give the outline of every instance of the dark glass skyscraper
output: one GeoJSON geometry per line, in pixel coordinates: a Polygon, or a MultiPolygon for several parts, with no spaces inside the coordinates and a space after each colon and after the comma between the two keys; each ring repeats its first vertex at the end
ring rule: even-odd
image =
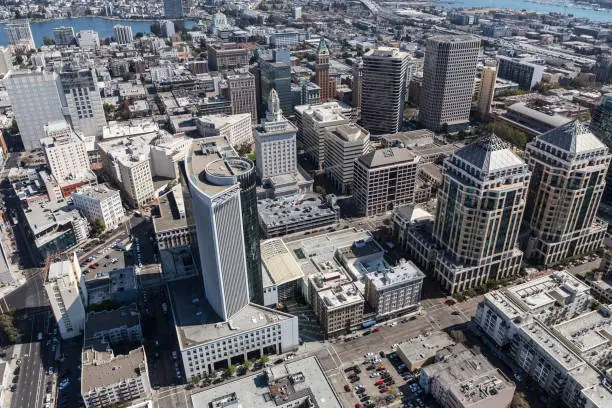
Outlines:
{"type": "Polygon", "coordinates": [[[245,158],[240,158],[251,165],[250,170],[242,173],[237,176],[237,180],[240,185],[240,195],[245,249],[250,299],[253,303],[263,304],[263,287],[261,267],[261,263],[258,214],[257,207],[256,182],[257,180],[255,167],[251,161],[245,158]]]}
{"type": "Polygon", "coordinates": [[[163,0],[164,12],[165,17],[169,19],[178,19],[183,18],[183,11],[182,0],[163,0]]]}

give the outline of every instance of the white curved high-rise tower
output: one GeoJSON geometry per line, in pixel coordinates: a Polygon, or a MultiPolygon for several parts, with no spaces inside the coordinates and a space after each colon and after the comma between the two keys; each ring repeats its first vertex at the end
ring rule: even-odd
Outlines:
{"type": "Polygon", "coordinates": [[[252,179],[254,185],[255,177],[254,165],[250,160],[236,156],[234,151],[223,137],[195,140],[185,160],[185,171],[192,199],[192,210],[195,222],[206,297],[212,307],[221,319],[226,320],[249,304],[249,288],[247,258],[250,250],[245,243],[245,237],[243,229],[243,212],[241,200],[241,185],[252,179]]]}

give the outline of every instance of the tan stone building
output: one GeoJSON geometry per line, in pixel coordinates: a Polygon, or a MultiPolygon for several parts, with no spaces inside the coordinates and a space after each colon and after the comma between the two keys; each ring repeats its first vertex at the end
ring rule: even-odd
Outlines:
{"type": "Polygon", "coordinates": [[[533,175],[529,190],[528,199],[529,205],[525,211],[524,224],[531,232],[526,244],[526,256],[541,264],[547,265],[561,261],[569,257],[577,256],[601,247],[608,224],[595,218],[605,187],[605,179],[611,157],[606,146],[578,121],[574,120],[540,136],[526,146],[526,161],[533,175]]]}

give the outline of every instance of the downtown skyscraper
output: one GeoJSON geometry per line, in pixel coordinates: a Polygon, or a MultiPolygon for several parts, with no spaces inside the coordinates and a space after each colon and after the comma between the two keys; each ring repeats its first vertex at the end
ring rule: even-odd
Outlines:
{"type": "Polygon", "coordinates": [[[206,296],[212,308],[222,320],[228,320],[252,300],[261,304],[262,291],[258,224],[257,220],[256,173],[254,164],[248,159],[239,157],[224,137],[212,137],[194,141],[185,160],[184,176],[188,182],[189,205],[196,228],[199,254],[206,296]]]}
{"type": "Polygon", "coordinates": [[[165,18],[170,19],[180,19],[184,17],[183,9],[182,0],[163,0],[164,14],[165,18]]]}
{"type": "Polygon", "coordinates": [[[601,247],[607,228],[607,223],[595,219],[606,185],[606,176],[611,158],[607,146],[577,120],[573,120],[538,137],[526,146],[526,162],[533,174],[528,197],[529,205],[525,212],[524,225],[530,232],[525,251],[526,256],[541,264],[547,265],[561,261],[566,258],[580,255],[601,247]]]}
{"type": "Polygon", "coordinates": [[[434,36],[426,40],[426,51],[423,72],[423,89],[419,115],[420,124],[428,129],[436,132],[454,128],[468,123],[474,86],[476,68],[480,47],[480,41],[477,37],[465,36],[434,36]]]}
{"type": "Polygon", "coordinates": [[[378,49],[370,51],[363,56],[363,64],[361,84],[361,125],[372,134],[397,133],[401,128],[403,117],[404,107],[407,91],[407,68],[410,55],[395,48],[385,47],[379,47],[378,49]]]}
{"type": "Polygon", "coordinates": [[[520,270],[523,254],[517,247],[517,240],[524,211],[531,174],[526,164],[509,149],[508,145],[492,133],[458,150],[449,158],[444,161],[442,185],[439,190],[436,214],[431,233],[425,232],[409,236],[407,243],[409,254],[427,254],[419,262],[428,270],[446,292],[455,293],[479,286],[491,279],[500,279],[517,274],[520,270]]]}

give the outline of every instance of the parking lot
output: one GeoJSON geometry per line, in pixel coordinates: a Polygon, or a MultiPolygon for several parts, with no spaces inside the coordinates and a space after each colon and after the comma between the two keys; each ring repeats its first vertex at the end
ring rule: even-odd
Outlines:
{"type": "Polygon", "coordinates": [[[361,363],[350,366],[344,369],[344,375],[348,384],[344,385],[344,392],[351,395],[354,400],[354,406],[368,408],[384,406],[399,406],[409,408],[432,408],[437,407],[436,403],[424,395],[423,391],[418,384],[418,373],[411,373],[394,352],[386,353],[381,349],[378,353],[369,352],[363,356],[361,363]]]}

